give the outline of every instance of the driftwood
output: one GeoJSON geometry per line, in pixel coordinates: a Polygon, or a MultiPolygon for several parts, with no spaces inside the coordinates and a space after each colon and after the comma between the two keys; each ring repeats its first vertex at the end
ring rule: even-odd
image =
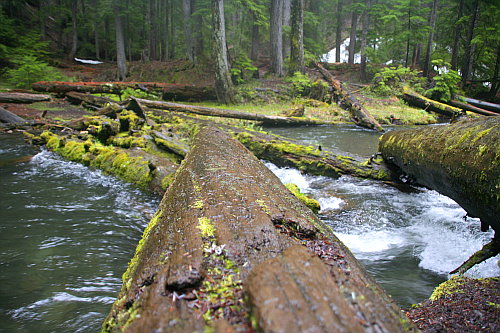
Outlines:
{"type": "Polygon", "coordinates": [[[26,103],[26,104],[44,101],[48,101],[52,100],[50,95],[36,94],[23,93],[5,92],[0,92],[0,102],[5,103],[26,103]]]}
{"type": "Polygon", "coordinates": [[[13,124],[24,124],[28,122],[24,119],[20,117],[1,107],[0,108],[0,123],[13,124]]]}
{"type": "Polygon", "coordinates": [[[208,116],[230,118],[248,120],[258,121],[264,124],[269,125],[295,126],[296,125],[320,125],[326,123],[319,121],[310,119],[278,116],[273,116],[261,114],[244,112],[234,110],[213,108],[175,103],[149,100],[136,98],[136,100],[140,103],[150,108],[160,109],[179,112],[208,116]]]}
{"type": "Polygon", "coordinates": [[[402,97],[408,104],[417,107],[421,108],[427,111],[432,111],[451,118],[456,118],[463,114],[463,111],[459,108],[452,106],[433,100],[427,98],[419,94],[407,87],[404,87],[402,97]]]}
{"type": "Polygon", "coordinates": [[[465,110],[479,114],[487,116],[500,116],[500,113],[498,113],[490,111],[477,107],[473,105],[461,102],[456,100],[449,101],[451,105],[462,109],[465,110]]]}
{"type": "Polygon", "coordinates": [[[320,64],[316,62],[316,66],[333,90],[333,99],[344,109],[350,112],[354,121],[357,125],[382,132],[384,131],[382,127],[370,113],[365,109],[363,105],[352,96],[347,90],[343,88],[341,82],[334,78],[332,74],[320,64]]]}
{"type": "Polygon", "coordinates": [[[435,190],[453,199],[466,210],[469,216],[480,218],[482,231],[491,226],[497,234],[500,230],[500,198],[499,194],[500,171],[499,154],[498,150],[500,139],[500,117],[482,117],[474,120],[459,122],[445,126],[432,127],[416,130],[396,131],[388,133],[382,136],[379,145],[383,158],[388,162],[394,164],[418,183],[435,190]]]}
{"type": "Polygon", "coordinates": [[[124,89],[131,88],[150,92],[162,95],[163,99],[176,100],[216,100],[215,92],[212,87],[163,83],[147,82],[67,82],[45,81],[37,82],[32,85],[33,90],[42,92],[65,93],[72,91],[87,93],[108,93],[120,95],[124,89]]]}
{"type": "Polygon", "coordinates": [[[249,312],[253,313],[259,330],[266,332],[281,332],[305,329],[314,332],[371,332],[375,331],[400,332],[407,321],[387,295],[366,273],[349,251],[316,216],[288,191],[266,167],[238,142],[214,128],[202,128],[196,136],[193,146],[166,193],[155,216],[147,227],[125,274],[121,291],[103,326],[103,331],[150,332],[187,332],[202,331],[209,326],[220,332],[251,330],[249,312]]]}

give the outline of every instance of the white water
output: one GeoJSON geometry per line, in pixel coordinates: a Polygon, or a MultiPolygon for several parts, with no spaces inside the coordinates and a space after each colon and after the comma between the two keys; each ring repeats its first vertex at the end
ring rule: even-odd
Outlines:
{"type": "MultiPolygon", "coordinates": [[[[434,191],[422,189],[417,193],[404,193],[383,183],[346,176],[336,179],[303,175],[297,169],[279,168],[270,163],[265,164],[285,183],[289,182],[294,183],[304,192],[317,199],[321,205],[320,218],[331,226],[336,234],[350,249],[384,287],[389,290],[405,288],[401,281],[409,285],[408,293],[413,293],[413,288],[425,290],[420,297],[427,297],[435,285],[448,277],[448,272],[456,268],[493,237],[493,231],[481,233],[479,219],[462,219],[466,212],[452,200],[434,191]]],[[[472,268],[466,275],[473,277],[500,276],[500,269],[497,263],[500,255],[472,268]]],[[[419,297],[414,298],[410,295],[401,295],[400,304],[410,304],[419,301],[419,297]]]]}

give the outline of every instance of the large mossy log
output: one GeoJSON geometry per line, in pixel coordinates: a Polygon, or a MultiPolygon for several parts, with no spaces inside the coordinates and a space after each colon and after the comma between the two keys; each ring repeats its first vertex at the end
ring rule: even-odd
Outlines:
{"type": "Polygon", "coordinates": [[[373,116],[365,109],[363,105],[352,96],[346,89],[342,87],[342,83],[338,80],[326,69],[320,64],[316,62],[316,66],[324,78],[332,88],[333,99],[344,109],[350,112],[355,123],[360,126],[367,128],[376,130],[380,132],[384,132],[383,128],[373,116]]]}
{"type": "Polygon", "coordinates": [[[137,89],[154,93],[161,94],[163,99],[184,101],[191,100],[195,101],[208,100],[216,100],[215,90],[211,87],[153,82],[68,82],[46,81],[40,81],[32,85],[33,90],[41,92],[62,93],[73,92],[92,93],[108,93],[120,95],[126,88],[137,89]]]}
{"type": "Polygon", "coordinates": [[[405,173],[411,176],[418,183],[441,193],[453,199],[466,210],[469,216],[480,218],[483,225],[489,225],[499,232],[500,226],[500,117],[484,117],[479,119],[458,122],[450,125],[428,127],[416,130],[396,131],[385,134],[380,138],[379,149],[386,161],[395,164],[405,173]]]}
{"type": "Polygon", "coordinates": [[[262,114],[237,111],[238,110],[223,109],[183,104],[142,99],[137,99],[137,101],[147,107],[152,108],[173,111],[207,116],[228,118],[248,120],[258,121],[266,125],[296,126],[301,125],[321,125],[326,123],[324,122],[306,118],[292,117],[274,116],[262,114]]]}
{"type": "Polygon", "coordinates": [[[204,127],[197,133],[192,149],[177,172],[174,181],[166,192],[155,216],[147,227],[123,278],[122,289],[103,326],[103,332],[203,332],[210,326],[219,332],[251,330],[250,316],[254,316],[258,329],[267,332],[285,332],[289,328],[298,329],[303,328],[313,332],[374,332],[400,332],[413,327],[405,327],[407,321],[387,295],[366,273],[349,251],[317,217],[283,186],[277,177],[237,141],[230,138],[219,129],[204,127]]]}

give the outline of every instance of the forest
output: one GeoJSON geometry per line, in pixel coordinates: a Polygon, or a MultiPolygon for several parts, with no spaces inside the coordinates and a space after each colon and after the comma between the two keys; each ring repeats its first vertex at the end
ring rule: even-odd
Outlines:
{"type": "Polygon", "coordinates": [[[0,277],[0,331],[87,332],[500,332],[500,19],[500,2],[493,0],[0,0],[0,277]]]}

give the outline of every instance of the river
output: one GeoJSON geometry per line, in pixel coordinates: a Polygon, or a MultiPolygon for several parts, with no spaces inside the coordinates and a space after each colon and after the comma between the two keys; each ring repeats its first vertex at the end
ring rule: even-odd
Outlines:
{"type": "MultiPolygon", "coordinates": [[[[121,277],[145,226],[159,203],[157,199],[113,178],[75,163],[68,162],[47,151],[37,152],[23,141],[22,136],[0,134],[0,332],[97,332],[121,286],[121,277]]],[[[292,182],[319,200],[322,206],[320,217],[332,227],[340,238],[400,305],[406,306],[426,299],[437,284],[447,278],[447,272],[457,266],[491,237],[492,233],[479,233],[479,222],[473,219],[463,220],[464,211],[451,200],[432,191],[422,189],[416,193],[403,193],[382,183],[344,176],[337,180],[329,178],[304,176],[294,169],[281,169],[268,163],[269,167],[285,182],[292,182]]],[[[269,129],[310,143],[369,157],[376,149],[378,134],[349,126],[334,127],[315,127],[295,129],[269,129]]],[[[471,276],[489,276],[500,275],[500,271],[496,263],[498,257],[490,260],[471,272],[471,276]]]]}

